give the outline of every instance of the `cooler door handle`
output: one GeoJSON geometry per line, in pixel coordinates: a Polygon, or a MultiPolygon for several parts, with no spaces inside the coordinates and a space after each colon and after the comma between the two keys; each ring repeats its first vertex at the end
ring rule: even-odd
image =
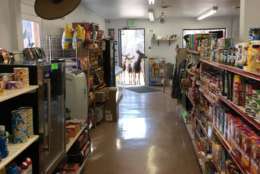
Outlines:
{"type": "Polygon", "coordinates": [[[47,86],[47,109],[48,107],[47,112],[47,116],[44,121],[44,150],[48,151],[49,153],[50,149],[51,140],[50,136],[51,126],[51,80],[49,79],[44,79],[44,82],[47,86]]]}

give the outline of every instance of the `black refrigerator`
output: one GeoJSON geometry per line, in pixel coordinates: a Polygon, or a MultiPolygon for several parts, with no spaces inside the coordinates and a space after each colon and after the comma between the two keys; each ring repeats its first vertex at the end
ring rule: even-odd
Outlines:
{"type": "Polygon", "coordinates": [[[29,70],[29,77],[30,85],[38,85],[39,87],[37,91],[37,97],[33,98],[24,98],[22,102],[26,102],[30,101],[32,103],[36,106],[34,110],[34,133],[40,135],[39,145],[38,150],[39,158],[39,164],[33,164],[38,167],[38,171],[34,171],[34,173],[39,173],[46,174],[52,173],[57,166],[65,156],[65,89],[65,64],[63,60],[57,60],[50,63],[28,63],[8,65],[0,65],[0,73],[13,72],[13,67],[27,67],[29,70]]]}
{"type": "Polygon", "coordinates": [[[103,41],[104,47],[103,54],[103,58],[104,76],[104,80],[107,85],[107,86],[111,87],[115,87],[116,86],[115,67],[115,41],[111,39],[104,39],[103,41]]]}

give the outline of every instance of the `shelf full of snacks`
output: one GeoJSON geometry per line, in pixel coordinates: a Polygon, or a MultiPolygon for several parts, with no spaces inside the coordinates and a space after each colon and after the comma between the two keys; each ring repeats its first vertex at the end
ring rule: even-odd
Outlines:
{"type": "MultiPolygon", "coordinates": [[[[260,75],[256,67],[252,66],[252,61],[256,64],[255,60],[251,60],[249,68],[248,67],[248,63],[238,67],[238,64],[234,57],[240,59],[239,54],[228,44],[224,44],[223,47],[221,43],[231,43],[229,39],[220,39],[216,53],[213,50],[214,55],[207,59],[201,59],[201,87],[215,92],[215,96],[217,96],[218,100],[215,104],[212,104],[213,110],[212,114],[213,118],[213,131],[216,138],[224,148],[231,160],[235,165],[237,171],[244,174],[255,173],[259,172],[259,167],[257,164],[257,159],[256,155],[257,151],[257,141],[259,138],[259,108],[260,106],[258,102],[259,98],[259,91],[260,75]]],[[[260,50],[256,51],[252,54],[260,54],[260,50]]]]}
{"type": "Polygon", "coordinates": [[[248,174],[250,173],[245,170],[244,169],[240,162],[237,160],[237,156],[236,158],[232,149],[232,146],[230,144],[223,136],[215,126],[214,128],[214,133],[217,137],[228,153],[229,155],[235,163],[236,165],[239,169],[242,174],[248,174]]]}
{"type": "MultiPolygon", "coordinates": [[[[200,60],[200,69],[198,77],[194,78],[189,78],[195,75],[188,68],[186,79],[190,80],[188,92],[184,93],[189,97],[192,96],[192,101],[196,96],[196,91],[199,91],[199,101],[193,106],[190,119],[193,123],[193,129],[188,130],[195,137],[191,140],[198,144],[199,151],[201,151],[209,157],[213,167],[208,170],[202,170],[211,173],[217,172],[225,174],[231,171],[244,174],[254,173],[255,174],[260,172],[259,159],[257,155],[259,151],[260,105],[259,101],[260,91],[260,42],[249,42],[246,48],[238,44],[236,49],[232,48],[231,39],[216,39],[215,36],[205,36],[202,40],[196,39],[199,36],[189,36],[191,41],[195,41],[188,45],[188,52],[195,58],[197,50],[200,60]],[[244,54],[248,55],[247,62],[241,61],[246,59],[240,57],[244,54]]],[[[201,156],[197,156],[200,160],[201,156]]]]}
{"type": "Polygon", "coordinates": [[[208,65],[212,66],[221,70],[229,71],[229,72],[240,75],[240,76],[251,79],[258,81],[260,81],[260,74],[251,72],[243,71],[245,70],[232,66],[223,64],[207,60],[204,59],[200,59],[201,62],[208,65]]]}
{"type": "Polygon", "coordinates": [[[260,122],[256,120],[251,116],[247,113],[245,112],[245,108],[241,106],[239,106],[235,104],[231,101],[227,99],[227,98],[223,96],[219,96],[220,101],[226,104],[227,105],[233,110],[246,120],[246,121],[254,127],[259,131],[260,129],[260,122]]]}

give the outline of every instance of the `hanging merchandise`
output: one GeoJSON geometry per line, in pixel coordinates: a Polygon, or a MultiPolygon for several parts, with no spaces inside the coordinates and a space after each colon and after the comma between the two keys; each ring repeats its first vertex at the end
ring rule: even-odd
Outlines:
{"type": "Polygon", "coordinates": [[[72,48],[73,31],[73,29],[72,24],[66,24],[65,29],[64,27],[64,31],[62,37],[62,49],[64,50],[72,48]]]}
{"type": "Polygon", "coordinates": [[[75,29],[77,33],[76,38],[77,36],[77,46],[78,48],[82,47],[82,46],[85,41],[85,37],[86,33],[84,27],[80,26],[82,25],[77,25],[75,29]]]}

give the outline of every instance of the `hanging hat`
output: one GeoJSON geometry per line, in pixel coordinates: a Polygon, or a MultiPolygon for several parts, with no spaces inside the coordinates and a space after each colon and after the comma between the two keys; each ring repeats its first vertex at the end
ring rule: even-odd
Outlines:
{"type": "Polygon", "coordinates": [[[80,4],[81,0],[36,0],[34,7],[35,9],[36,14],[43,19],[52,20],[64,17],[70,13],[80,4]]]}

